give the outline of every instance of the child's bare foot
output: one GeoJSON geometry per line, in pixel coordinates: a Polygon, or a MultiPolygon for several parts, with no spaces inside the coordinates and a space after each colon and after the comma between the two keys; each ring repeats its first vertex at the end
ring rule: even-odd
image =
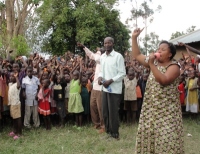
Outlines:
{"type": "Polygon", "coordinates": [[[19,139],[20,137],[17,135],[16,135],[12,138],[15,140],[19,139]]]}
{"type": "Polygon", "coordinates": [[[16,135],[15,134],[14,132],[10,132],[9,135],[10,136],[12,137],[16,135]]]}

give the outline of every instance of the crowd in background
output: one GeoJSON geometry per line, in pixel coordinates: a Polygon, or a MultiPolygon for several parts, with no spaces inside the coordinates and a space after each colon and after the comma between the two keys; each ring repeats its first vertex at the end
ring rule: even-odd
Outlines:
{"type": "MultiPolygon", "coordinates": [[[[86,55],[84,57],[77,54],[74,54],[68,51],[62,56],[53,56],[48,59],[46,59],[37,53],[32,54],[27,58],[24,56],[19,56],[14,59],[0,59],[0,127],[1,131],[8,123],[10,114],[13,119],[14,129],[9,135],[18,138],[22,133],[22,125],[26,128],[37,127],[44,125],[47,130],[50,130],[52,125],[64,127],[67,122],[74,121],[78,130],[83,125],[91,121],[91,114],[90,97],[93,86],[93,82],[95,73],[96,61],[91,59],[86,55]]],[[[133,124],[138,121],[142,107],[143,97],[144,96],[146,83],[150,72],[150,70],[139,64],[138,61],[130,56],[129,52],[125,52],[124,59],[126,71],[126,76],[123,81],[123,93],[120,105],[119,114],[120,120],[126,122],[128,125],[133,124]]],[[[191,118],[196,119],[199,111],[199,104],[200,72],[200,56],[183,55],[178,61],[180,66],[181,73],[179,86],[177,88],[180,94],[180,101],[183,113],[191,113],[191,118]]],[[[98,47],[96,52],[101,51],[98,47]]]]}

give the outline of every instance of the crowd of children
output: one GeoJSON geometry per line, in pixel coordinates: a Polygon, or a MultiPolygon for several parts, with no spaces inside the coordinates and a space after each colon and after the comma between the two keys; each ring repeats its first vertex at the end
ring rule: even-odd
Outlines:
{"type": "MultiPolygon", "coordinates": [[[[95,61],[90,59],[81,57],[70,52],[66,52],[62,57],[53,56],[46,60],[41,56],[38,53],[32,54],[27,59],[22,56],[17,57],[13,60],[7,60],[0,58],[0,129],[2,129],[5,124],[6,113],[9,112],[13,120],[13,130],[8,134],[15,139],[19,138],[22,133],[22,125],[27,128],[36,127],[36,128],[40,126],[41,120],[44,124],[46,129],[50,130],[52,125],[64,127],[65,123],[69,120],[69,115],[72,115],[77,128],[79,128],[83,125],[83,121],[90,121],[90,94],[94,77],[95,65],[96,65],[95,61]]],[[[126,52],[124,56],[127,76],[124,78],[123,93],[123,99],[122,99],[119,112],[121,120],[130,124],[134,124],[139,119],[146,84],[150,69],[142,67],[135,59],[130,58],[129,54],[126,52]]],[[[200,72],[199,57],[187,57],[183,56],[179,61],[181,72],[180,83],[177,89],[180,93],[180,102],[183,107],[183,111],[191,112],[194,117],[196,117],[199,111],[199,102],[200,72]]]]}
{"type": "Polygon", "coordinates": [[[183,108],[183,111],[189,112],[191,115],[191,117],[196,119],[198,115],[199,109],[199,100],[200,96],[199,94],[200,78],[200,74],[199,69],[200,71],[199,63],[200,57],[198,56],[195,58],[191,56],[187,57],[184,57],[179,60],[179,62],[181,66],[181,72],[182,72],[180,76],[180,83],[178,87],[178,88],[180,95],[180,102],[183,108]]]}

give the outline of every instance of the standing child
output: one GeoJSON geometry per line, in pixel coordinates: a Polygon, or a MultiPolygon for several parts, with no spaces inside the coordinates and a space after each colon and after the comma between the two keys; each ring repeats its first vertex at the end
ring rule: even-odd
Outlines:
{"type": "Polygon", "coordinates": [[[21,116],[21,104],[19,95],[20,93],[20,83],[18,77],[18,73],[14,74],[14,72],[11,72],[10,75],[10,79],[8,95],[8,105],[10,105],[10,114],[13,119],[13,131],[9,133],[10,134],[8,135],[13,137],[13,139],[18,139],[22,133],[22,129],[21,116]]]}
{"type": "Polygon", "coordinates": [[[137,84],[136,88],[137,102],[137,106],[139,110],[137,110],[136,116],[139,121],[140,115],[140,114],[142,106],[142,94],[140,86],[141,78],[140,74],[137,72],[136,74],[137,84]]]}
{"type": "Polygon", "coordinates": [[[145,92],[147,80],[149,75],[147,68],[144,72],[144,74],[142,74],[141,79],[137,82],[139,82],[139,85],[141,89],[142,99],[140,100],[139,101],[137,114],[139,115],[137,115],[139,119],[142,107],[143,101],[143,100],[145,92]]]}
{"type": "MultiPolygon", "coordinates": [[[[18,72],[18,77],[20,84],[21,85],[22,85],[22,81],[23,79],[26,75],[26,71],[25,71],[28,66],[26,62],[25,62],[23,58],[21,58],[21,59],[23,63],[24,64],[20,65],[22,63],[14,63],[13,66],[13,70],[14,72],[18,72]],[[22,68],[19,67],[22,66],[22,68]]],[[[22,124],[24,123],[25,107],[25,100],[23,96],[23,90],[21,87],[20,94],[19,98],[20,96],[21,108],[21,116],[22,124]]]]}
{"type": "Polygon", "coordinates": [[[43,115],[45,125],[46,129],[46,130],[50,130],[51,129],[50,116],[50,104],[49,99],[51,91],[50,87],[49,89],[50,81],[49,79],[45,79],[42,81],[42,85],[38,94],[39,105],[38,110],[41,115],[43,115]]]}
{"type": "MultiPolygon", "coordinates": [[[[68,103],[69,97],[70,83],[70,75],[69,74],[65,74],[64,77],[67,84],[65,88],[65,100],[66,110],[66,114],[68,114],[68,103]]],[[[67,118],[69,117],[66,116],[67,121],[68,119],[67,118]]]]}
{"type": "Polygon", "coordinates": [[[0,70],[0,131],[4,130],[3,129],[2,123],[2,119],[3,105],[3,99],[5,96],[6,81],[6,79],[4,73],[3,74],[2,70],[0,70]]]}
{"type": "Polygon", "coordinates": [[[182,75],[178,78],[180,78],[180,83],[179,81],[178,89],[180,96],[179,95],[181,106],[184,106],[185,98],[185,80],[183,75],[182,75]]]}
{"type": "MultiPolygon", "coordinates": [[[[43,85],[43,81],[49,78],[49,71],[48,73],[47,68],[42,68],[42,70],[40,70],[39,75],[39,80],[41,84],[40,87],[40,91],[43,85]]],[[[40,123],[43,124],[43,122],[46,126],[46,121],[43,120],[46,120],[45,117],[42,116],[44,115],[39,112],[40,114],[39,115],[40,123]]],[[[49,97],[49,101],[47,102],[50,102],[50,94],[49,97]]],[[[41,94],[40,97],[42,96],[41,94]]],[[[38,106],[39,108],[39,103],[38,106]]],[[[41,99],[40,101],[42,101],[41,99]]]]}
{"type": "Polygon", "coordinates": [[[38,78],[34,76],[33,75],[33,70],[31,66],[27,67],[27,75],[22,81],[23,95],[25,99],[25,113],[24,122],[24,126],[28,128],[31,128],[30,121],[31,114],[33,113],[33,117],[34,127],[39,127],[40,123],[39,117],[38,114],[38,104],[37,97],[40,83],[38,78]]]}
{"type": "Polygon", "coordinates": [[[125,102],[124,103],[124,110],[126,110],[127,116],[127,121],[128,125],[130,123],[134,124],[136,120],[137,103],[136,87],[137,85],[137,79],[136,79],[134,71],[131,69],[128,70],[128,74],[124,79],[125,90],[124,97],[125,102]]]}
{"type": "Polygon", "coordinates": [[[59,121],[59,117],[57,113],[56,101],[54,99],[54,95],[53,97],[54,93],[54,75],[55,77],[54,72],[53,66],[51,62],[49,62],[48,65],[47,71],[48,69],[50,72],[49,76],[50,80],[50,84],[49,87],[51,90],[50,98],[49,100],[50,104],[50,108],[51,116],[50,114],[51,120],[51,124],[55,126],[56,125],[57,125],[59,121]]]}
{"type": "Polygon", "coordinates": [[[58,114],[60,119],[60,123],[59,125],[63,127],[64,127],[66,114],[65,96],[65,89],[66,85],[67,85],[63,75],[63,70],[64,69],[60,68],[60,75],[58,76],[54,75],[54,79],[53,94],[53,99],[55,100],[58,114]]]}
{"type": "Polygon", "coordinates": [[[80,86],[81,82],[80,84],[81,74],[80,74],[82,67],[81,67],[82,65],[80,60],[80,72],[76,70],[71,72],[71,75],[73,79],[71,80],[70,85],[69,99],[68,106],[68,112],[71,113],[75,113],[76,125],[77,127],[82,126],[82,113],[84,110],[82,105],[82,101],[80,93],[80,88],[81,88],[80,86]]]}
{"type": "Polygon", "coordinates": [[[88,82],[88,78],[87,77],[83,77],[81,81],[81,95],[82,103],[84,110],[83,114],[86,121],[89,122],[90,116],[89,118],[90,114],[90,96],[89,91],[87,87],[88,82]]]}
{"type": "Polygon", "coordinates": [[[188,90],[187,89],[186,105],[186,112],[191,112],[193,117],[195,117],[196,119],[199,109],[198,96],[197,83],[198,79],[199,78],[195,77],[195,72],[194,68],[190,67],[188,71],[188,77],[189,77],[186,82],[186,86],[185,86],[188,90]]]}

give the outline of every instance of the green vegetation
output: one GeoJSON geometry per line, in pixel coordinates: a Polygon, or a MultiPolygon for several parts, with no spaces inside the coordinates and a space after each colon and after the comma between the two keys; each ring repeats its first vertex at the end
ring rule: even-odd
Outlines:
{"type": "Polygon", "coordinates": [[[28,54],[30,49],[29,48],[27,44],[26,40],[23,36],[19,35],[17,37],[13,37],[12,42],[12,46],[14,47],[15,51],[16,51],[15,56],[20,56],[27,55],[28,54]]]}
{"type": "MultiPolygon", "coordinates": [[[[20,139],[15,141],[10,137],[8,136],[9,130],[8,128],[4,130],[4,132],[0,134],[0,143],[1,147],[0,150],[0,154],[22,154],[20,153],[27,154],[58,154],[56,153],[63,154],[120,154],[118,153],[129,154],[134,153],[135,143],[136,134],[138,125],[132,126],[127,126],[123,123],[121,123],[120,130],[120,140],[118,141],[114,139],[110,140],[105,138],[107,134],[98,134],[97,130],[93,129],[92,124],[82,127],[80,131],[71,124],[66,124],[65,128],[59,128],[53,127],[51,131],[47,131],[42,127],[38,129],[26,130],[23,131],[23,135],[20,139]]],[[[194,121],[189,118],[184,118],[184,130],[185,152],[187,154],[196,154],[200,153],[199,145],[200,141],[199,142],[200,136],[200,126],[194,121]],[[192,137],[187,136],[188,133],[192,135],[192,137]]]]}
{"type": "Polygon", "coordinates": [[[95,0],[91,1],[87,0],[78,1],[64,0],[56,1],[58,0],[53,0],[51,1],[45,0],[43,4],[37,9],[39,20],[39,30],[41,35],[47,37],[43,37],[42,51],[46,52],[50,52],[53,54],[62,54],[68,50],[73,52],[77,51],[76,46],[77,41],[80,42],[88,47],[93,50],[97,47],[102,47],[104,38],[108,36],[115,38],[115,50],[120,52],[124,52],[130,47],[129,42],[129,31],[122,23],[119,18],[119,12],[112,7],[116,2],[116,0],[95,0]]]}

